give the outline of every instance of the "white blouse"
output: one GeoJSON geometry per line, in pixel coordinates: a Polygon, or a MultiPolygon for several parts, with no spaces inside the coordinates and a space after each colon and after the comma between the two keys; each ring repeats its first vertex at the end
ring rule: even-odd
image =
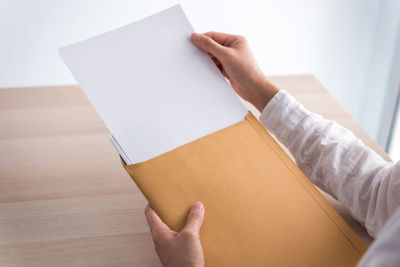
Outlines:
{"type": "Polygon", "coordinates": [[[327,120],[320,116],[307,110],[286,91],[280,90],[270,101],[261,114],[260,122],[288,148],[298,165],[314,184],[334,197],[346,207],[355,219],[365,226],[370,235],[377,238],[370,247],[358,266],[400,266],[400,162],[394,163],[387,162],[372,150],[365,146],[361,140],[355,137],[353,133],[333,121],[327,120]]]}

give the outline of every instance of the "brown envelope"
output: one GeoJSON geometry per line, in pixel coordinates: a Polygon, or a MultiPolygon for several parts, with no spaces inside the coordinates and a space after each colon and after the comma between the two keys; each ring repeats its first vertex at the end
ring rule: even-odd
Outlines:
{"type": "Polygon", "coordinates": [[[162,220],[173,230],[178,231],[182,229],[185,223],[187,213],[195,201],[203,201],[205,208],[205,220],[200,233],[207,267],[237,266],[354,266],[359,260],[366,248],[360,239],[330,205],[257,120],[253,115],[249,114],[246,119],[234,125],[197,140],[145,162],[124,167],[162,220]]]}

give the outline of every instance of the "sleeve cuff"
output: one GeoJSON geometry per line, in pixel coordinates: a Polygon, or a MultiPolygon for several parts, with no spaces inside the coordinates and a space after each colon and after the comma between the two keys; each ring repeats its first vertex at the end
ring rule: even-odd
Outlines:
{"type": "Polygon", "coordinates": [[[264,127],[275,135],[281,143],[282,142],[286,147],[290,135],[294,128],[311,112],[305,109],[302,104],[296,101],[287,91],[283,90],[279,90],[275,95],[264,108],[260,116],[260,121],[264,127]]]}

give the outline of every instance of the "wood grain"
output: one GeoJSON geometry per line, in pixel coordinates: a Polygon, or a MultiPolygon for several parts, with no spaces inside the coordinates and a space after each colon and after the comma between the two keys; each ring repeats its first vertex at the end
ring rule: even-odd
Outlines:
{"type": "MultiPolygon", "coordinates": [[[[146,201],[120,164],[118,155],[108,140],[110,134],[78,86],[56,86],[52,87],[14,88],[0,89],[0,266],[161,266],[154,250],[143,213],[146,201]]],[[[369,146],[385,158],[390,159],[383,151],[365,132],[353,118],[336,101],[313,76],[309,75],[272,77],[272,80],[290,92],[308,108],[338,122],[351,129],[369,146]]],[[[355,222],[341,205],[329,199],[367,244],[371,240],[360,225],[355,222]]]]}

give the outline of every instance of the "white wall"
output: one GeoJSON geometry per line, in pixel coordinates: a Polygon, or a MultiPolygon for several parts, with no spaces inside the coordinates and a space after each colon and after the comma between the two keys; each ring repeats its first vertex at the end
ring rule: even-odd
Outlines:
{"type": "Polygon", "coordinates": [[[363,95],[358,117],[361,123],[373,137],[374,136],[381,145],[386,146],[386,142],[388,137],[397,94],[400,83],[400,1],[396,0],[389,0],[385,1],[381,1],[378,12],[378,19],[376,22],[373,45],[369,58],[368,69],[360,95],[363,95]]]}
{"type": "MultiPolygon", "coordinates": [[[[376,82],[376,88],[366,88],[366,78],[371,75],[370,64],[378,49],[376,45],[376,35],[380,33],[377,28],[381,22],[380,10],[384,1],[389,7],[391,1],[373,0],[262,0],[244,0],[238,1],[230,0],[181,0],[180,2],[196,30],[201,32],[211,30],[242,34],[247,36],[259,62],[266,74],[294,74],[313,73],[337,98],[376,138],[378,123],[371,124],[361,111],[365,106],[365,89],[374,91],[368,97],[370,102],[374,95],[379,95],[384,80],[376,82]]],[[[64,84],[76,83],[57,54],[58,48],[131,22],[177,3],[169,0],[56,0],[0,0],[0,87],[64,84]]],[[[371,112],[381,112],[382,107],[377,104],[371,112]]],[[[382,68],[386,68],[387,62],[382,62],[382,68]]],[[[391,31],[385,33],[390,37],[391,31]]]]}

